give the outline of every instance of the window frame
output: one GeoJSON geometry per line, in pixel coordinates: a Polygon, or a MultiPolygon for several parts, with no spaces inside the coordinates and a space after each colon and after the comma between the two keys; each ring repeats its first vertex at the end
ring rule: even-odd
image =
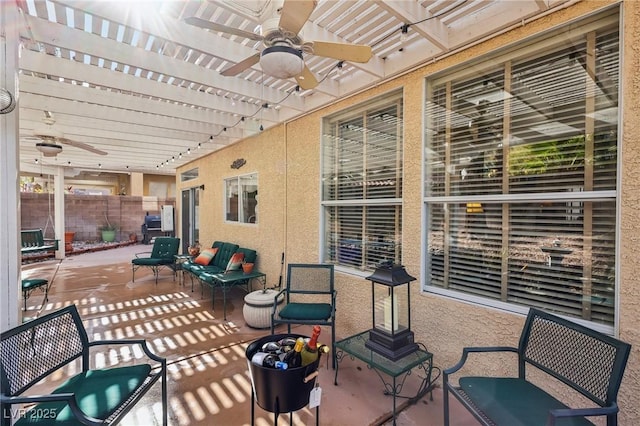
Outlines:
{"type": "Polygon", "coordinates": [[[257,226],[259,221],[257,203],[258,205],[259,183],[259,176],[257,172],[252,172],[223,179],[223,201],[222,205],[224,221],[227,223],[231,223],[244,225],[257,226]],[[237,196],[237,219],[230,219],[234,213],[230,211],[230,204],[229,200],[232,198],[228,192],[231,184],[235,183],[238,190],[238,195],[245,192],[241,189],[248,184],[241,182],[248,178],[255,179],[255,191],[251,191],[251,193],[255,192],[254,205],[248,207],[248,211],[244,205],[247,202],[244,197],[237,196]],[[253,216],[254,221],[250,221],[253,216]]]}
{"type": "MultiPolygon", "coordinates": [[[[392,252],[396,263],[400,263],[402,254],[402,219],[403,203],[402,199],[404,152],[404,96],[403,89],[399,88],[365,102],[354,105],[339,112],[323,118],[322,122],[320,156],[320,231],[319,257],[321,262],[334,264],[338,271],[363,277],[368,276],[374,269],[371,265],[365,264],[376,258],[376,254],[369,254],[376,242],[370,242],[369,238],[372,234],[372,218],[378,218],[376,208],[392,208],[394,219],[394,236],[391,241],[384,240],[380,243],[384,255],[392,252]],[[325,182],[328,164],[326,157],[331,155],[325,151],[331,149],[326,137],[336,137],[330,135],[329,126],[337,126],[360,117],[366,118],[371,111],[395,107],[400,118],[396,118],[395,149],[393,159],[397,164],[397,168],[393,172],[400,181],[395,183],[396,196],[390,197],[379,194],[365,198],[344,196],[340,200],[339,189],[335,189],[334,198],[327,195],[328,188],[325,182]],[[364,236],[355,250],[359,250],[360,266],[339,262],[340,254],[331,255],[331,252],[337,253],[350,248],[331,243],[329,236],[331,210],[340,207],[363,208],[364,221],[360,222],[364,236]]],[[[334,159],[335,166],[330,170],[334,177],[340,175],[340,158],[336,155],[334,159]]],[[[361,164],[364,176],[367,174],[367,154],[364,147],[361,164]]],[[[374,128],[365,126],[365,133],[374,128]]],[[[367,182],[366,176],[362,182],[364,187],[367,182]]],[[[367,193],[367,189],[363,189],[363,194],[367,193]]],[[[345,241],[344,237],[337,237],[345,241]]]]}
{"type": "MultiPolygon", "coordinates": [[[[586,39],[588,34],[597,30],[605,32],[615,24],[615,30],[619,34],[617,106],[623,103],[622,79],[620,75],[623,58],[622,43],[622,21],[618,7],[613,7],[606,11],[552,30],[543,35],[522,41],[493,54],[487,54],[480,58],[427,77],[425,81],[423,120],[423,156],[422,169],[423,183],[422,268],[423,280],[421,284],[422,291],[437,294],[476,305],[489,307],[524,314],[528,311],[529,306],[520,305],[513,302],[484,297],[449,288],[429,284],[432,269],[431,256],[429,252],[430,216],[430,204],[437,203],[453,204],[457,203],[482,202],[509,203],[509,206],[519,202],[537,200],[541,201],[594,202],[605,200],[613,203],[611,214],[615,221],[613,244],[615,252],[613,268],[615,275],[613,282],[614,292],[612,324],[604,323],[562,314],[589,327],[612,335],[618,327],[619,317],[619,250],[620,230],[619,217],[622,138],[621,110],[618,106],[616,122],[617,135],[615,145],[617,149],[615,161],[615,188],[607,190],[595,190],[589,187],[587,191],[573,192],[555,191],[535,193],[502,193],[483,195],[458,195],[448,196],[430,195],[428,190],[429,162],[428,156],[430,132],[428,110],[431,89],[442,83],[470,78],[474,73],[481,73],[486,69],[501,67],[508,61],[512,63],[537,56],[545,49],[568,37],[586,39]]],[[[445,229],[443,238],[451,238],[445,229]]],[[[506,111],[505,115],[511,115],[511,111],[506,111]]],[[[505,75],[512,70],[506,69],[505,75]]],[[[500,250],[505,250],[504,244],[500,250]]]]}

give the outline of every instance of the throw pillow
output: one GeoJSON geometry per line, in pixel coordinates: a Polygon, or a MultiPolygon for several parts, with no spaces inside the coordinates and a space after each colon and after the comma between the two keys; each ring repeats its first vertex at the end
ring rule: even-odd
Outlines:
{"type": "Polygon", "coordinates": [[[201,265],[205,266],[209,265],[209,264],[214,257],[218,250],[218,248],[208,248],[201,251],[201,253],[195,258],[194,262],[201,265]]]}
{"type": "Polygon", "coordinates": [[[232,256],[229,261],[225,272],[240,270],[244,259],[244,253],[240,252],[235,252],[232,256]]]}

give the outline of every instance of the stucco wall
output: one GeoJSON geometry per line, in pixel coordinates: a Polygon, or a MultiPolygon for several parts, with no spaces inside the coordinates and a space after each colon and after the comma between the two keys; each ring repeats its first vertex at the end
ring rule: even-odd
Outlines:
{"type": "MultiPolygon", "coordinates": [[[[202,216],[201,226],[205,241],[216,239],[231,239],[258,249],[261,257],[260,269],[267,271],[270,283],[279,272],[279,254],[284,249],[287,262],[316,262],[319,258],[319,222],[321,121],[323,117],[398,88],[403,88],[404,109],[403,263],[411,274],[419,279],[412,284],[412,327],[418,341],[423,342],[434,355],[435,366],[448,367],[457,362],[463,346],[516,345],[524,320],[522,316],[421,292],[419,283],[423,281],[421,267],[423,110],[424,79],[433,73],[593,12],[617,2],[582,1],[570,7],[512,30],[495,38],[336,103],[328,107],[241,142],[184,168],[188,169],[197,163],[200,168],[200,180],[192,185],[207,184],[204,210],[212,213],[202,216]],[[241,172],[259,172],[260,224],[255,228],[224,224],[222,220],[222,178],[234,175],[229,169],[231,162],[239,156],[248,160],[241,172]]],[[[640,79],[637,72],[640,67],[640,2],[626,1],[624,5],[624,121],[622,141],[622,198],[621,207],[619,336],[634,346],[619,398],[621,408],[620,425],[640,425],[640,359],[638,351],[640,333],[636,324],[640,323],[640,270],[636,248],[640,228],[638,183],[640,179],[640,143],[637,136],[640,130],[640,79]]],[[[338,303],[338,338],[371,328],[370,283],[360,276],[337,273],[338,303]]],[[[476,372],[505,374],[514,373],[515,365],[495,356],[477,364],[476,372]]]]}
{"type": "Polygon", "coordinates": [[[638,245],[640,234],[640,153],[640,75],[640,1],[626,1],[623,5],[624,40],[622,78],[623,94],[623,115],[622,126],[623,132],[621,180],[619,271],[620,280],[619,319],[620,338],[634,345],[620,393],[619,402],[623,412],[624,425],[640,424],[640,326],[640,259],[638,245]]]}
{"type": "MultiPolygon", "coordinates": [[[[285,191],[285,163],[284,126],[278,126],[219,151],[212,155],[189,163],[177,171],[178,204],[181,202],[181,190],[206,185],[200,197],[200,242],[203,247],[209,246],[216,240],[232,242],[244,247],[256,250],[258,254],[256,267],[267,274],[267,282],[269,286],[277,285],[280,272],[281,254],[284,250],[284,206],[286,202],[285,191]],[[224,179],[258,172],[258,224],[245,224],[225,222],[224,199],[224,179]],[[199,178],[185,182],[180,182],[180,173],[197,167],[199,171],[199,178]],[[247,163],[239,169],[232,169],[230,164],[242,157],[247,163]]],[[[177,228],[180,229],[181,214],[179,210],[177,228]]]]}

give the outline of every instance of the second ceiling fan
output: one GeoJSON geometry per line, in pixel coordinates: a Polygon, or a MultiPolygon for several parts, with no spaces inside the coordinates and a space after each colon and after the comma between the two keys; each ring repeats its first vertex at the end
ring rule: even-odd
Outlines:
{"type": "Polygon", "coordinates": [[[318,85],[318,81],[305,63],[303,57],[303,53],[335,59],[342,61],[365,63],[372,57],[372,51],[370,46],[364,45],[317,41],[305,42],[300,35],[300,31],[311,15],[317,4],[315,0],[284,0],[283,6],[279,9],[280,17],[266,20],[261,26],[261,34],[255,33],[234,28],[195,17],[185,18],[186,23],[202,28],[247,38],[258,41],[262,41],[264,48],[259,52],[223,70],[221,74],[225,76],[235,76],[259,62],[264,73],[275,77],[284,79],[294,77],[302,89],[311,89],[318,85]]]}

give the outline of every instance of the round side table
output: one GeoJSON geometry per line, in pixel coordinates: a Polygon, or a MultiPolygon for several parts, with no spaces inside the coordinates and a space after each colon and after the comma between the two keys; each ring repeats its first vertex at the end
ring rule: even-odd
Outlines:
{"type": "MultiPolygon", "coordinates": [[[[271,314],[274,302],[274,299],[278,291],[271,289],[252,291],[244,297],[244,302],[243,313],[245,321],[250,327],[260,329],[271,328],[271,314]]],[[[276,312],[277,314],[280,310],[284,301],[284,295],[280,295],[276,312]]]]}

